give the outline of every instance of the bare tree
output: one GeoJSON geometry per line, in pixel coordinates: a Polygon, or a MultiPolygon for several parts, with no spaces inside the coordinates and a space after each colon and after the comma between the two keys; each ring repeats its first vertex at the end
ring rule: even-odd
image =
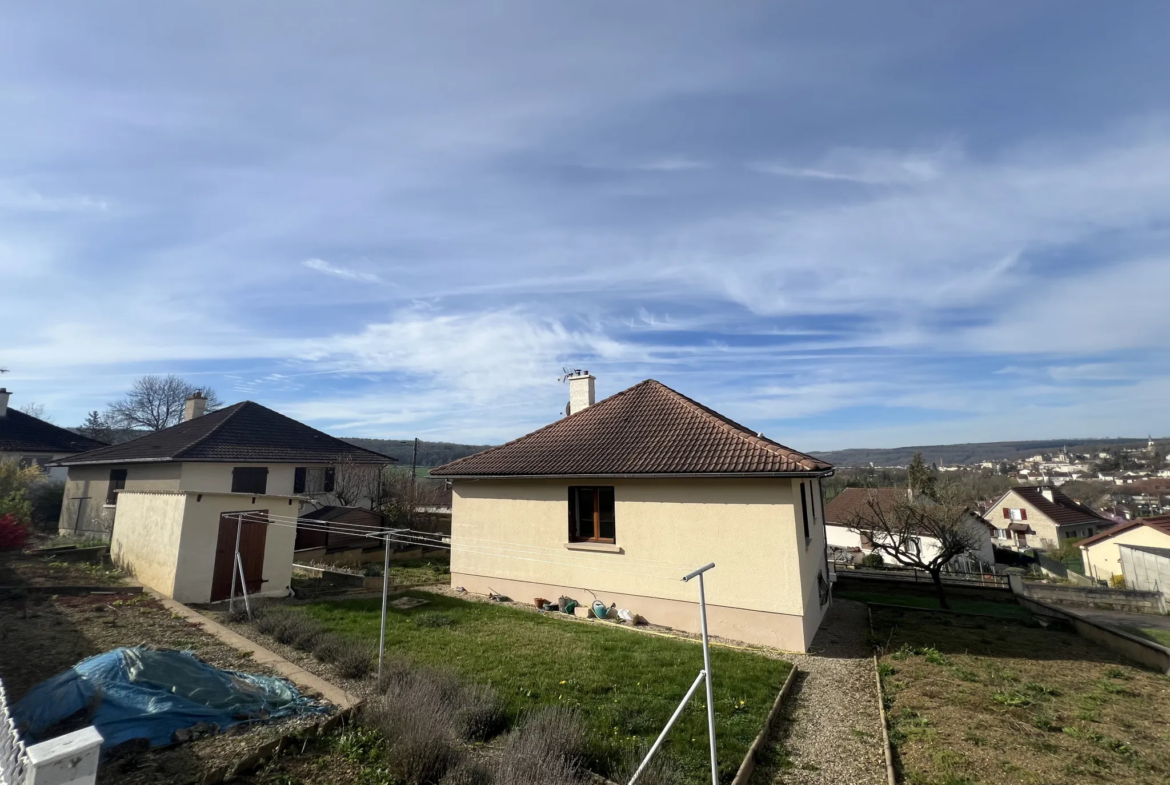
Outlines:
{"type": "Polygon", "coordinates": [[[175,375],[159,376],[150,375],[138,378],[128,393],[120,400],[109,405],[106,418],[108,423],[122,428],[147,429],[155,432],[182,422],[186,398],[199,391],[207,400],[205,412],[209,413],[221,407],[222,402],[213,390],[193,384],[175,375]]]}
{"type": "Polygon", "coordinates": [[[956,501],[956,494],[949,488],[938,488],[936,500],[921,496],[883,505],[877,494],[871,494],[863,507],[855,512],[848,523],[851,530],[869,539],[874,550],[887,555],[903,566],[924,570],[929,573],[936,589],[941,608],[949,609],[941,577],[942,570],[951,560],[965,553],[978,551],[981,539],[978,525],[967,506],[956,501]],[[923,538],[930,538],[937,549],[923,549],[923,538]]]}
{"type": "Polygon", "coordinates": [[[36,402],[30,402],[18,408],[18,410],[25,414],[43,421],[52,423],[53,419],[45,414],[45,409],[44,405],[36,402]]]}
{"type": "Polygon", "coordinates": [[[349,507],[356,506],[367,501],[372,509],[378,509],[382,501],[384,493],[383,473],[381,465],[357,463],[351,458],[342,456],[337,459],[334,469],[334,482],[332,494],[339,505],[349,507]]]}
{"type": "Polygon", "coordinates": [[[78,428],[78,432],[82,435],[93,439],[107,443],[112,443],[113,438],[110,425],[99,411],[93,410],[87,414],[86,418],[82,425],[78,428]]]}

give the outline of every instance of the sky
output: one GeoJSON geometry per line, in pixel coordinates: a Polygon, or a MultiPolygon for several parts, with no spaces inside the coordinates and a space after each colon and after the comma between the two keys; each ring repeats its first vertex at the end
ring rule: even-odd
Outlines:
{"type": "Polygon", "coordinates": [[[0,364],[15,407],[39,402],[56,423],[72,426],[123,393],[138,375],[176,373],[233,401],[251,399],[337,435],[501,443],[561,417],[569,390],[557,379],[567,367],[592,371],[600,399],[651,377],[777,440],[803,451],[977,441],[1170,434],[1170,175],[1169,4],[1073,2],[667,2],[190,0],[34,3],[0,3],[0,364]]]}

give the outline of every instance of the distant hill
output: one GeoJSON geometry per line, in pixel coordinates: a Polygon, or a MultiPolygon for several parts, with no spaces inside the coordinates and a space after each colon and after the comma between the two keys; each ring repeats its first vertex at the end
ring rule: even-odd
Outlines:
{"type": "MultiPolygon", "coordinates": [[[[492,445],[471,445],[440,442],[419,441],[417,466],[434,467],[487,449],[492,445]]],[[[414,440],[400,440],[361,438],[337,437],[347,442],[397,459],[399,463],[408,467],[411,463],[414,440]]]]}
{"type": "Polygon", "coordinates": [[[1080,439],[1046,440],[913,446],[881,449],[855,448],[835,451],[815,452],[814,456],[840,467],[867,467],[871,463],[877,466],[905,466],[910,462],[915,452],[922,452],[925,462],[943,465],[969,464],[985,461],[1018,461],[1040,453],[1052,453],[1066,448],[1073,453],[1093,454],[1104,448],[1145,447],[1147,439],[1143,438],[1080,439]]]}

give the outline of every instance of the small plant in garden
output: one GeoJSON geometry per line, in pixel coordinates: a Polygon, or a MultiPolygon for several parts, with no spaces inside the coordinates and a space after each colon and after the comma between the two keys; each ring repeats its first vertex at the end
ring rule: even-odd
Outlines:
{"type": "Polygon", "coordinates": [[[550,707],[533,712],[520,727],[510,735],[499,763],[498,778],[500,782],[518,785],[561,785],[579,781],[587,770],[586,762],[589,750],[587,729],[577,712],[556,707],[550,707]]]}
{"type": "Polygon", "coordinates": [[[11,514],[0,516],[0,551],[20,550],[26,545],[30,534],[28,528],[19,521],[15,515],[11,514]]]}
{"type": "Polygon", "coordinates": [[[351,645],[343,638],[334,634],[326,633],[318,638],[313,649],[313,654],[315,658],[323,662],[330,663],[336,662],[351,645]]]}
{"type": "Polygon", "coordinates": [[[505,707],[498,693],[490,687],[483,685],[472,685],[465,689],[461,698],[462,706],[456,710],[454,721],[457,733],[464,741],[475,742],[486,741],[496,736],[506,728],[507,718],[505,707]]]}
{"type": "Polygon", "coordinates": [[[372,669],[373,652],[365,645],[350,644],[343,649],[335,661],[334,664],[339,674],[345,678],[358,679],[367,675],[372,669]]]}
{"type": "Polygon", "coordinates": [[[862,561],[862,566],[871,569],[882,569],[885,564],[883,557],[879,553],[871,552],[864,557],[862,561]]]}
{"type": "Polygon", "coordinates": [[[950,663],[946,656],[933,647],[926,647],[921,650],[927,663],[939,665],[946,665],[950,663]]]}

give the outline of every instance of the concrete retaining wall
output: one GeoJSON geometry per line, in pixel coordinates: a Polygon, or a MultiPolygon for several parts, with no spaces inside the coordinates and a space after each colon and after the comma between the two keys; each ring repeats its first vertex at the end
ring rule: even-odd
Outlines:
{"type": "Polygon", "coordinates": [[[1144,667],[1163,673],[1170,673],[1170,649],[1127,633],[1104,626],[1081,616],[1075,610],[1058,606],[1017,594],[1017,602],[1037,616],[1063,620],[1071,624],[1078,634],[1103,646],[1144,667]]]}
{"type": "Polygon", "coordinates": [[[1062,585],[1045,585],[1023,580],[1023,592],[1026,597],[1063,605],[1138,613],[1161,614],[1166,612],[1165,600],[1160,592],[1062,585]]]}
{"type": "MultiPolygon", "coordinates": [[[[845,572],[838,572],[833,591],[882,592],[888,591],[896,593],[935,597],[938,593],[931,581],[915,581],[897,577],[862,577],[845,572]]],[[[1011,589],[1007,587],[983,586],[974,583],[966,584],[955,582],[944,582],[944,589],[948,597],[960,597],[972,599],[996,601],[1010,601],[1014,598],[1011,589]]]]}

